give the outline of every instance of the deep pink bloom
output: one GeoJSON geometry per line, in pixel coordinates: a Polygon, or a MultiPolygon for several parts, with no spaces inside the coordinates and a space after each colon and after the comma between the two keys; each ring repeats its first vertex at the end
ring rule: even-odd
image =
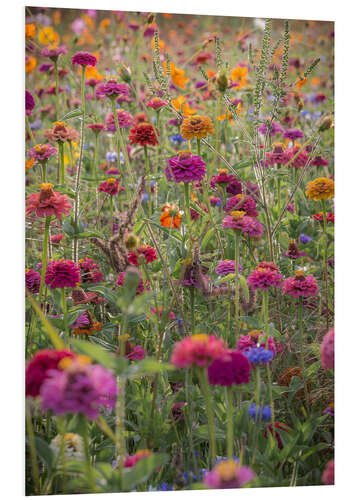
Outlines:
{"type": "Polygon", "coordinates": [[[126,353],[125,357],[130,360],[141,360],[145,358],[146,356],[146,351],[141,345],[133,346],[133,347],[131,350],[130,348],[130,352],[126,353]]]}
{"type": "Polygon", "coordinates": [[[90,419],[96,419],[99,414],[100,407],[113,408],[115,405],[117,390],[116,380],[113,374],[108,370],[97,364],[85,364],[77,362],[74,360],[60,370],[50,370],[49,375],[42,385],[40,392],[43,410],[52,410],[55,415],[82,413],[90,419]]]}
{"type": "Polygon", "coordinates": [[[146,457],[152,455],[152,454],[153,453],[146,449],[147,450],[140,450],[136,452],[133,456],[127,456],[125,459],[124,463],[124,467],[132,468],[137,462],[146,457]]]}
{"type": "MultiPolygon", "coordinates": [[[[280,133],[284,132],[284,128],[278,123],[273,121],[270,125],[270,129],[269,134],[270,136],[274,136],[280,133]]],[[[262,123],[258,128],[258,131],[264,135],[267,135],[268,131],[268,127],[266,123],[262,123]]]]}
{"type": "Polygon", "coordinates": [[[245,215],[241,217],[236,217],[235,215],[227,214],[223,220],[222,227],[229,228],[240,231],[244,234],[255,238],[259,237],[263,234],[264,230],[264,226],[260,222],[253,218],[245,215]]]}
{"type": "MultiPolygon", "coordinates": [[[[265,339],[265,333],[263,332],[256,331],[252,330],[248,335],[241,335],[238,340],[237,345],[237,349],[243,352],[248,350],[252,347],[257,347],[259,342],[259,346],[266,348],[266,343],[261,341],[265,339]]],[[[268,349],[274,353],[275,355],[284,351],[284,346],[281,344],[276,344],[274,337],[268,337],[268,349]]]]}
{"type": "Polygon", "coordinates": [[[320,155],[316,155],[311,162],[311,165],[316,166],[328,166],[328,161],[320,155]]]}
{"type": "Polygon", "coordinates": [[[305,150],[304,150],[297,146],[287,149],[286,153],[289,157],[288,161],[289,161],[296,156],[295,155],[299,152],[297,156],[290,165],[291,166],[297,168],[304,168],[307,163],[309,159],[309,153],[305,150]]]}
{"type": "Polygon", "coordinates": [[[322,476],[322,480],[325,485],[333,485],[335,484],[334,475],[334,459],[333,459],[329,461],[326,466],[322,476]]]}
{"type": "Polygon", "coordinates": [[[204,476],[204,483],[211,488],[220,489],[242,488],[246,483],[255,477],[255,473],[250,467],[242,465],[232,460],[226,460],[219,463],[209,472],[204,476]]]}
{"type": "Polygon", "coordinates": [[[52,289],[63,288],[67,287],[74,288],[80,284],[81,279],[79,266],[74,262],[70,260],[59,259],[51,261],[48,265],[45,276],[45,283],[52,289]]]}
{"type": "Polygon", "coordinates": [[[293,277],[288,278],[284,281],[282,286],[282,290],[284,294],[288,294],[296,298],[300,296],[304,297],[315,296],[318,294],[318,286],[316,280],[313,275],[309,275],[305,276],[297,271],[297,274],[293,277]]]}
{"type": "Polygon", "coordinates": [[[227,359],[216,359],[208,368],[208,380],[211,385],[218,385],[230,387],[234,384],[237,385],[248,383],[250,379],[251,366],[249,360],[240,351],[228,350],[227,353],[228,354],[227,359]]]}
{"type": "Polygon", "coordinates": [[[37,217],[51,216],[55,215],[58,220],[64,215],[68,215],[72,207],[67,195],[63,195],[59,192],[54,192],[52,188],[54,186],[49,183],[44,183],[40,185],[41,189],[39,193],[34,193],[28,196],[26,200],[26,215],[30,215],[34,211],[37,217]]]}
{"type": "Polygon", "coordinates": [[[293,141],[300,138],[303,138],[304,135],[302,131],[298,129],[290,128],[292,129],[286,129],[283,135],[284,138],[288,138],[292,140],[293,141]]]}
{"type": "Polygon", "coordinates": [[[205,163],[200,156],[194,155],[190,151],[185,151],[169,159],[168,160],[168,167],[166,167],[165,172],[168,180],[173,180],[178,183],[180,182],[187,183],[194,181],[199,181],[203,178],[206,173],[205,163]]]}
{"type": "Polygon", "coordinates": [[[322,365],[325,370],[334,369],[334,329],[331,329],[324,337],[321,346],[321,359],[322,365]]]}
{"type": "Polygon", "coordinates": [[[224,340],[213,335],[199,334],[194,334],[196,335],[186,337],[181,341],[175,344],[171,359],[171,363],[180,368],[194,365],[200,367],[208,367],[215,359],[225,359],[227,356],[227,348],[224,340]]]}
{"type": "Polygon", "coordinates": [[[56,244],[60,242],[63,238],[63,234],[61,233],[57,233],[59,234],[55,234],[51,236],[51,243],[56,244]]]}
{"type": "Polygon", "coordinates": [[[130,88],[126,83],[119,84],[114,80],[110,79],[105,83],[98,85],[95,92],[97,98],[105,97],[112,98],[116,98],[119,96],[128,96],[130,93],[130,88]]]}
{"type": "Polygon", "coordinates": [[[271,266],[270,263],[263,262],[256,267],[256,268],[250,275],[247,280],[249,285],[255,290],[259,288],[263,290],[267,290],[271,286],[279,287],[283,279],[282,275],[279,272],[275,265],[271,266]]]}
{"type": "Polygon", "coordinates": [[[67,54],[67,48],[64,44],[55,48],[51,48],[51,46],[44,47],[41,52],[41,56],[47,57],[54,61],[56,61],[59,56],[67,54]]]}
{"type": "Polygon", "coordinates": [[[129,263],[136,266],[139,266],[142,262],[140,257],[142,256],[146,264],[154,262],[157,258],[157,256],[156,252],[154,248],[148,245],[140,245],[137,249],[131,252],[129,252],[128,257],[129,263]]]}
{"type": "Polygon", "coordinates": [[[168,102],[158,97],[153,97],[149,99],[146,104],[147,107],[150,107],[156,110],[160,109],[164,106],[168,104],[168,102]]]}
{"type": "Polygon", "coordinates": [[[98,264],[92,259],[87,257],[78,261],[80,268],[81,274],[81,278],[83,283],[97,283],[103,280],[104,278],[98,264]]]}
{"type": "Polygon", "coordinates": [[[215,189],[216,184],[225,186],[227,184],[231,183],[231,182],[236,180],[234,176],[232,174],[228,174],[226,169],[220,169],[218,170],[219,174],[215,176],[212,176],[210,183],[211,187],[215,189]]]}
{"type": "Polygon", "coordinates": [[[27,90],[25,90],[25,107],[26,115],[28,115],[32,114],[32,110],[33,110],[35,106],[35,102],[33,97],[31,93],[27,90]]]}
{"type": "Polygon", "coordinates": [[[243,211],[245,212],[245,215],[252,217],[257,217],[258,213],[256,209],[256,203],[252,197],[247,195],[242,194],[238,194],[228,199],[224,210],[228,213],[234,210],[243,211]]]}
{"type": "Polygon", "coordinates": [[[97,62],[97,60],[95,56],[87,52],[78,52],[72,56],[72,65],[91,66],[96,66],[97,62]]]}
{"type": "Polygon", "coordinates": [[[57,154],[57,149],[51,145],[49,144],[39,144],[28,150],[28,155],[30,158],[34,158],[35,162],[45,162],[52,156],[56,154],[57,154]]]}
{"type": "Polygon", "coordinates": [[[290,158],[290,154],[286,151],[283,145],[277,144],[273,147],[273,152],[267,152],[266,155],[266,161],[268,165],[280,164],[284,164],[288,162],[290,158]]]}
{"type": "Polygon", "coordinates": [[[121,187],[120,188],[119,190],[119,181],[114,178],[110,178],[100,184],[99,188],[99,192],[103,192],[108,194],[112,196],[116,195],[119,192],[117,191],[121,192],[125,189],[121,187]]]}
{"type": "Polygon", "coordinates": [[[95,134],[97,134],[101,132],[101,131],[105,129],[105,126],[103,124],[99,123],[91,123],[87,125],[87,128],[91,129],[95,134]]]}
{"type": "MultiPolygon", "coordinates": [[[[134,119],[133,117],[129,112],[122,109],[117,109],[116,112],[118,120],[119,128],[121,128],[119,129],[132,127],[134,124],[134,119]]],[[[115,132],[116,130],[116,126],[114,117],[113,113],[109,113],[105,120],[106,130],[111,132],[115,132]]]]}
{"type": "Polygon", "coordinates": [[[230,181],[226,187],[226,192],[231,195],[241,194],[242,192],[242,183],[238,181],[239,180],[234,178],[231,182],[230,181]]]}
{"type": "Polygon", "coordinates": [[[40,288],[41,274],[37,271],[35,271],[30,269],[26,269],[25,276],[25,283],[26,289],[30,291],[33,294],[38,293],[40,288]]]}
{"type": "Polygon", "coordinates": [[[64,350],[54,350],[47,349],[36,352],[36,354],[26,366],[26,396],[30,396],[35,397],[39,395],[41,387],[44,381],[48,376],[49,370],[57,369],[58,364],[60,360],[66,357],[72,358],[76,355],[70,351],[64,350]]]}

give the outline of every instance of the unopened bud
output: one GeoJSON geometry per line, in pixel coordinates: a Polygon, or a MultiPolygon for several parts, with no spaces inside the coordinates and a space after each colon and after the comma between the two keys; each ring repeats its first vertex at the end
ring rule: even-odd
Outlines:
{"type": "Polygon", "coordinates": [[[216,81],[218,90],[221,92],[225,92],[228,86],[228,80],[227,76],[225,72],[221,71],[217,76],[216,81]]]}

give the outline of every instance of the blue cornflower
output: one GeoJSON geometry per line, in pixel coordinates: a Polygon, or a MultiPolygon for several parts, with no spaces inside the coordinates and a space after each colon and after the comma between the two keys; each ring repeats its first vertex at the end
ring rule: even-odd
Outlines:
{"type": "Polygon", "coordinates": [[[170,140],[175,143],[181,144],[183,142],[187,142],[186,139],[183,138],[181,134],[176,134],[178,135],[174,135],[170,136],[170,140]]]}
{"type": "Polygon", "coordinates": [[[272,413],[269,405],[265,405],[264,407],[258,406],[258,408],[256,407],[256,403],[252,403],[249,409],[249,417],[255,420],[256,419],[264,421],[269,421],[271,418],[272,413]]]}
{"type": "Polygon", "coordinates": [[[149,200],[149,196],[148,193],[143,193],[142,197],[142,201],[145,202],[147,202],[149,200]]]}
{"type": "Polygon", "coordinates": [[[40,120],[35,120],[34,122],[30,123],[30,129],[33,130],[37,130],[41,129],[42,125],[42,121],[40,120]]]}
{"type": "Polygon", "coordinates": [[[301,233],[299,237],[301,242],[301,243],[305,244],[310,242],[312,239],[313,238],[309,236],[302,233],[302,235],[301,233]]]}
{"type": "Polygon", "coordinates": [[[274,352],[271,350],[267,349],[264,347],[251,347],[246,351],[244,353],[251,363],[256,364],[260,363],[265,364],[271,361],[274,356],[274,352]]]}
{"type": "Polygon", "coordinates": [[[115,152],[107,152],[106,155],[106,160],[109,162],[116,162],[117,160],[117,153],[115,152]]]}

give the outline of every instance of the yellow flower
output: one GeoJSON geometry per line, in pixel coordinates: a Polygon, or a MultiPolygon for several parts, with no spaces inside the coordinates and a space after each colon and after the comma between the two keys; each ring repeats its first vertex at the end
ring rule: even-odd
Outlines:
{"type": "Polygon", "coordinates": [[[325,199],[331,199],[334,195],[334,180],[324,177],[318,178],[312,181],[307,184],[306,193],[309,199],[314,199],[315,201],[325,199]]]}
{"type": "MultiPolygon", "coordinates": [[[[174,84],[182,89],[186,88],[186,84],[189,80],[189,78],[185,77],[184,76],[184,69],[182,69],[176,68],[175,64],[172,62],[170,62],[170,71],[171,79],[174,84]]],[[[167,74],[167,64],[165,60],[163,64],[164,69],[164,73],[167,74]]]]}
{"type": "Polygon", "coordinates": [[[239,85],[234,88],[239,89],[240,89],[246,86],[247,85],[248,71],[248,67],[239,66],[235,68],[234,68],[231,73],[231,78],[233,82],[238,82],[239,85]]]}
{"type": "Polygon", "coordinates": [[[307,81],[307,78],[305,77],[300,79],[296,82],[296,84],[295,85],[298,90],[302,88],[301,87],[305,85],[307,81]]]}
{"type": "Polygon", "coordinates": [[[101,32],[101,33],[105,34],[107,33],[107,29],[110,24],[110,19],[108,18],[104,18],[100,23],[99,28],[101,32]]]}
{"type": "Polygon", "coordinates": [[[57,32],[50,26],[48,26],[43,28],[39,31],[38,36],[39,42],[43,45],[50,45],[57,46],[59,43],[59,36],[57,32]]]}
{"type": "Polygon", "coordinates": [[[183,138],[189,140],[195,137],[200,140],[210,134],[214,134],[214,130],[212,122],[210,118],[205,116],[193,115],[184,119],[181,128],[181,134],[183,138]]]}
{"type": "Polygon", "coordinates": [[[25,65],[25,69],[26,73],[32,73],[36,67],[37,63],[37,61],[35,57],[29,56],[26,60],[25,65]]]}
{"type": "Polygon", "coordinates": [[[182,114],[186,116],[189,115],[193,115],[196,113],[196,109],[190,108],[189,104],[186,101],[185,97],[179,95],[177,99],[173,99],[172,98],[171,103],[177,111],[182,112],[182,114]]]}

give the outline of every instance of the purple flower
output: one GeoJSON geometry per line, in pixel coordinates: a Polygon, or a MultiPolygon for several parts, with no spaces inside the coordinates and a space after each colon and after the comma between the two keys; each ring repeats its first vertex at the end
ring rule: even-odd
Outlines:
{"type": "MultiPolygon", "coordinates": [[[[270,128],[269,136],[274,136],[280,133],[284,132],[284,128],[278,123],[276,122],[272,122],[270,128]]],[[[263,123],[259,126],[258,131],[264,135],[266,135],[268,132],[268,127],[266,123],[263,123]]]]}
{"type": "Polygon", "coordinates": [[[260,420],[265,421],[269,421],[271,418],[272,414],[271,409],[269,405],[265,405],[264,407],[258,406],[257,408],[256,403],[252,403],[249,409],[249,417],[255,420],[260,421],[260,420]]]}
{"type": "MultiPolygon", "coordinates": [[[[220,261],[215,270],[215,272],[219,275],[224,276],[233,273],[235,273],[235,260],[222,260],[224,261],[220,261]]],[[[239,265],[239,272],[241,272],[242,268],[240,264],[239,265]]]]}
{"type": "MultiPolygon", "coordinates": [[[[117,109],[116,112],[118,120],[118,124],[120,129],[125,128],[129,128],[133,126],[134,124],[134,119],[132,115],[127,111],[122,109],[117,109]]],[[[105,120],[106,130],[111,132],[115,132],[116,130],[116,125],[113,112],[112,114],[111,112],[106,118],[105,120]]]]}
{"type": "Polygon", "coordinates": [[[106,82],[99,85],[96,89],[96,98],[106,97],[111,98],[115,98],[119,96],[128,96],[130,92],[130,88],[127,84],[123,83],[124,84],[119,84],[114,80],[111,79],[106,82]]]}
{"type": "Polygon", "coordinates": [[[311,162],[311,165],[316,166],[328,166],[328,161],[320,155],[316,155],[311,162]]]}
{"type": "Polygon", "coordinates": [[[26,115],[30,115],[35,106],[35,102],[33,97],[31,93],[27,90],[25,90],[25,105],[26,115]]]}
{"type": "Polygon", "coordinates": [[[44,162],[48,160],[49,158],[57,153],[57,149],[49,144],[39,144],[28,150],[28,155],[30,158],[34,158],[35,162],[44,162]]]}
{"type": "Polygon", "coordinates": [[[248,383],[250,379],[251,366],[246,356],[238,351],[228,350],[229,355],[228,359],[216,359],[208,368],[208,379],[210,384],[231,387],[233,384],[238,385],[248,383]]]}
{"type": "Polygon", "coordinates": [[[171,158],[168,161],[169,166],[165,170],[166,175],[168,180],[173,180],[178,183],[180,182],[187,183],[194,181],[199,181],[203,178],[206,173],[205,163],[200,156],[194,155],[190,152],[183,152],[178,155],[171,158]]]}
{"type": "Polygon", "coordinates": [[[295,139],[303,138],[304,135],[302,131],[298,129],[294,128],[290,128],[292,129],[286,129],[283,135],[284,138],[288,138],[292,140],[293,141],[297,140],[295,139]]]}
{"type": "Polygon", "coordinates": [[[65,45],[61,45],[56,48],[51,48],[50,46],[42,48],[41,54],[42,56],[47,57],[54,61],[61,55],[64,55],[68,53],[67,48],[65,45]]]}
{"type": "Polygon", "coordinates": [[[97,62],[97,60],[95,56],[87,52],[78,52],[72,56],[72,65],[91,66],[96,66],[97,62]]]}
{"type": "Polygon", "coordinates": [[[312,239],[313,238],[309,236],[302,233],[302,235],[301,233],[299,237],[301,242],[301,243],[305,244],[310,242],[312,239]]]}
{"type": "Polygon", "coordinates": [[[237,216],[233,211],[231,214],[225,216],[222,223],[222,227],[226,228],[225,227],[240,231],[244,234],[254,238],[259,238],[263,234],[264,230],[264,226],[260,222],[253,218],[245,215],[241,216],[237,216]]]}
{"type": "Polygon", "coordinates": [[[41,276],[39,272],[29,269],[27,269],[25,275],[25,283],[26,289],[30,291],[33,294],[38,293],[40,288],[40,286],[41,276]]]}
{"type": "Polygon", "coordinates": [[[209,472],[205,475],[204,480],[205,484],[210,487],[216,489],[239,488],[249,481],[253,479],[255,475],[252,469],[248,467],[235,462],[232,460],[226,460],[219,463],[209,472]]]}
{"type": "Polygon", "coordinates": [[[258,213],[256,209],[256,203],[253,198],[247,195],[242,194],[238,194],[228,199],[224,210],[228,213],[233,210],[244,211],[247,216],[253,217],[257,217],[258,213]]]}
{"type": "Polygon", "coordinates": [[[60,367],[63,370],[50,370],[47,378],[42,385],[40,392],[43,410],[52,410],[55,415],[60,415],[70,413],[72,414],[81,413],[94,420],[99,415],[100,407],[105,407],[114,408],[117,392],[116,380],[112,373],[99,365],[85,364],[81,362],[66,359],[66,363],[60,361],[60,367]]]}

